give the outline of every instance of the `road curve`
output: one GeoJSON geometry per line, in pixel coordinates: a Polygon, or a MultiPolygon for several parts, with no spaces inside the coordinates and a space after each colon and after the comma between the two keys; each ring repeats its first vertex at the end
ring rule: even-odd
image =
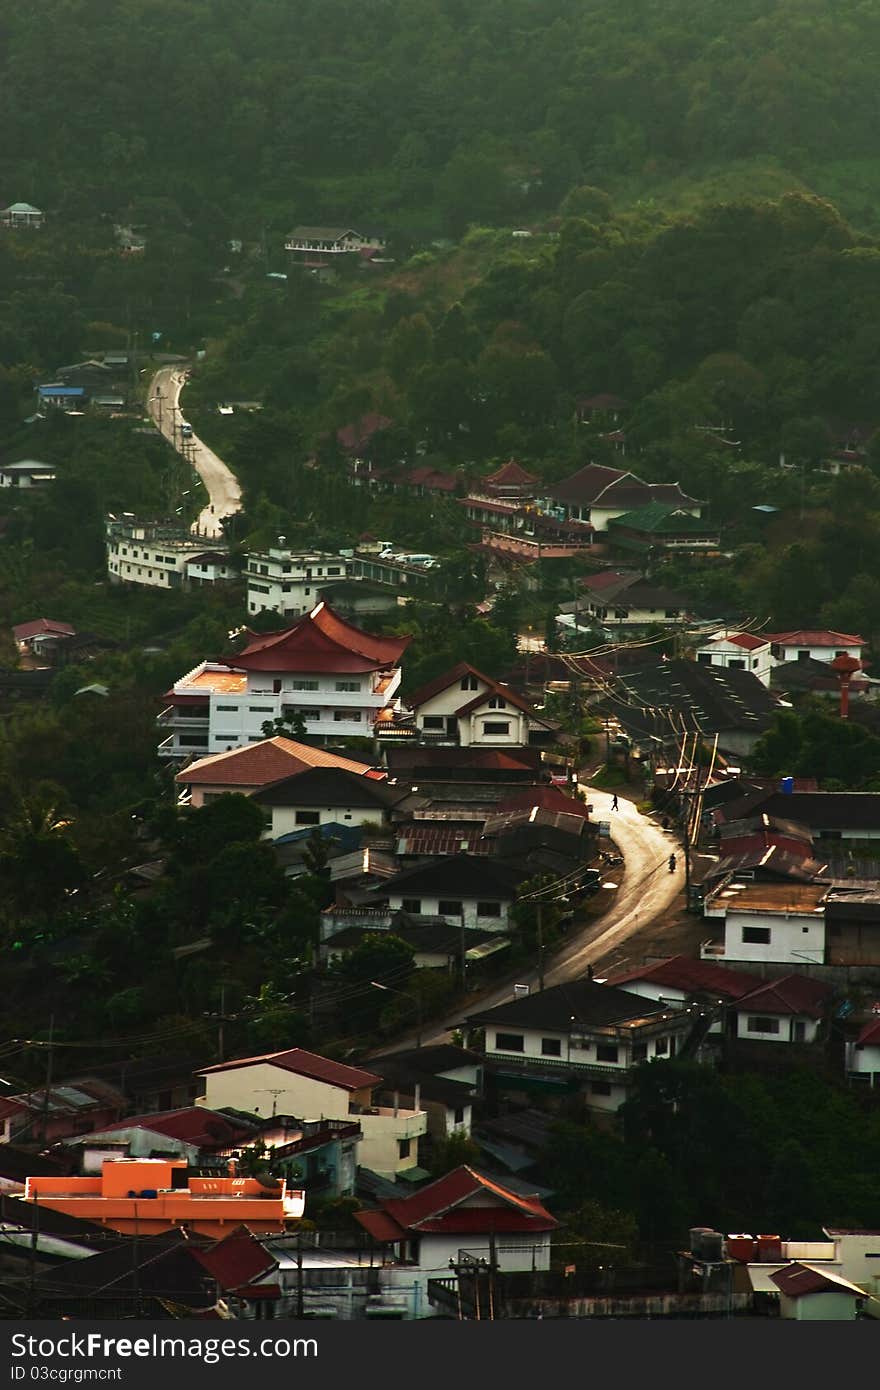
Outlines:
{"type": "MultiPolygon", "coordinates": [[[[546,960],[545,987],[577,979],[611,955],[617,956],[621,945],[669,907],[684,886],[683,858],[674,839],[638,810],[632,802],[620,797],[618,811],[612,811],[612,794],[587,788],[587,798],[593,809],[592,819],[610,821],[612,838],[626,861],[612,904],[601,919],[589,924],[546,960]],[[677,859],[676,871],[670,874],[668,867],[669,854],[675,850],[677,859]]],[[[513,980],[509,979],[501,986],[449,1015],[444,1021],[427,1023],[422,1031],[422,1045],[446,1041],[448,1032],[460,1026],[470,1014],[513,1000],[513,980]]],[[[538,969],[518,972],[515,980],[537,989],[538,969]]],[[[413,1034],[394,1043],[394,1051],[415,1047],[418,1038],[413,1034]]],[[[387,1047],[375,1050],[373,1055],[388,1051],[387,1047]]]]}
{"type": "Polygon", "coordinates": [[[222,536],[221,519],[241,510],[241,489],[235,476],[224,462],[195,434],[184,440],[178,431],[181,420],[180,395],[186,379],[184,369],[178,366],[166,366],[156,372],[150,384],[148,406],[150,416],[163,435],[198,472],[209,494],[209,502],[199,515],[191,529],[201,535],[214,538],[222,536]]]}

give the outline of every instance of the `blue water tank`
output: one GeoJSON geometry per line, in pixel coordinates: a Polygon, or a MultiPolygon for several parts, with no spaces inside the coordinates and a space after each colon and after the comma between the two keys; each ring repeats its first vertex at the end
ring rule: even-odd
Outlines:
{"type": "Polygon", "coordinates": [[[785,795],[792,795],[794,791],[794,778],[791,776],[786,776],[781,779],[781,792],[785,795]]]}
{"type": "Polygon", "coordinates": [[[140,1197],[146,1199],[156,1199],[158,1194],[156,1189],[146,1189],[141,1191],[140,1197]]]}

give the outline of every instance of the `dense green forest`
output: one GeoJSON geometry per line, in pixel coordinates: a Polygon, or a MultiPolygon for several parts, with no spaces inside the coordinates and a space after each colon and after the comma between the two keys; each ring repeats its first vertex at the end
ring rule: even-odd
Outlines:
{"type": "Polygon", "coordinates": [[[443,226],[456,235],[468,223],[555,205],[576,182],[659,184],[751,160],[781,163],[789,179],[828,193],[846,185],[870,219],[878,98],[874,68],[880,30],[877,8],[858,0],[829,5],[813,0],[746,0],[734,7],[713,1],[615,4],[610,0],[435,0],[414,6],[402,0],[285,4],[275,0],[109,0],[42,0],[31,6],[6,6],[0,48],[0,114],[5,135],[0,177],[21,196],[72,218],[115,212],[133,198],[170,198],[198,223],[235,237],[292,220],[378,217],[419,239],[443,226]]]}

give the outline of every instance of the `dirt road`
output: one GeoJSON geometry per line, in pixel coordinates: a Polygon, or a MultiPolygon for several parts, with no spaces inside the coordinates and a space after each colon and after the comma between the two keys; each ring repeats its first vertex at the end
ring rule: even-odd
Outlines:
{"type": "Polygon", "coordinates": [[[176,365],[161,368],[154,376],[150,385],[148,408],[150,415],[162,433],[199,474],[208,492],[210,500],[193,525],[192,530],[208,537],[220,537],[223,533],[220,520],[241,510],[241,489],[235,476],[224,462],[195,435],[183,438],[179,427],[184,418],[180,405],[180,395],[185,382],[185,371],[176,365]]]}

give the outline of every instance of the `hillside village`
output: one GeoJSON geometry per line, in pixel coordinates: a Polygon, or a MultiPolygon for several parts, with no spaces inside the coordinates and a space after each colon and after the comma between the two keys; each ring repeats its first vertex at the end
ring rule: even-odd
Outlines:
{"type": "Polygon", "coordinates": [[[880,1320],[880,434],[873,313],[880,265],[871,107],[877,17],[846,2],[836,16],[636,15],[594,4],[409,14],[224,5],[222,23],[169,6],[160,30],[140,0],[91,31],[51,0],[51,25],[12,15],[2,69],[8,144],[0,211],[0,1077],[0,1320],[453,1321],[546,1320],[880,1320]],[[43,90],[68,117],[38,141],[43,90]]]}

